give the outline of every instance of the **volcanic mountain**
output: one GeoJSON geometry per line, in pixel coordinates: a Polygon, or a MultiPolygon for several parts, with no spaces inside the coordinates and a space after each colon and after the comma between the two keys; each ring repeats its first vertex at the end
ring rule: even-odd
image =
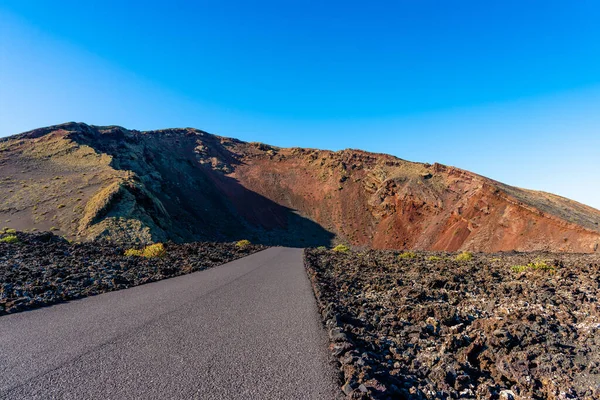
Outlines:
{"type": "Polygon", "coordinates": [[[250,143],[214,135],[195,129],[169,129],[143,132],[115,126],[92,126],[81,123],[65,123],[0,139],[0,224],[22,230],[52,230],[73,240],[107,239],[117,242],[186,241],[218,241],[244,239],[272,245],[311,246],[341,242],[364,247],[404,249],[495,251],[501,250],[591,252],[597,251],[600,240],[600,211],[557,195],[513,187],[455,167],[410,162],[392,156],[349,149],[337,152],[302,148],[280,148],[261,143],[250,143]]]}

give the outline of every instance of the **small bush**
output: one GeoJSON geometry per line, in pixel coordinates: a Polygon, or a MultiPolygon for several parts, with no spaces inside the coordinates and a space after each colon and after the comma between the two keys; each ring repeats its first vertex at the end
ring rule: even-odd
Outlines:
{"type": "Polygon", "coordinates": [[[12,235],[16,234],[16,230],[14,229],[9,228],[5,229],[4,233],[11,235],[12,235]]]}
{"type": "Polygon", "coordinates": [[[347,252],[350,250],[349,247],[343,244],[336,245],[333,249],[334,252],[346,253],[347,252]]]}
{"type": "Polygon", "coordinates": [[[413,252],[409,251],[407,251],[398,255],[398,258],[401,259],[411,259],[416,258],[417,255],[413,252]]]}
{"type": "Polygon", "coordinates": [[[556,267],[552,265],[547,264],[544,260],[538,259],[533,260],[535,261],[530,262],[526,265],[520,265],[512,266],[511,269],[516,273],[521,273],[529,269],[536,270],[540,270],[554,272],[556,271],[556,267]]]}
{"type": "Polygon", "coordinates": [[[140,257],[151,258],[162,257],[166,255],[166,250],[161,242],[147,246],[143,250],[133,249],[129,249],[124,252],[124,255],[128,257],[140,257]]]}
{"type": "Polygon", "coordinates": [[[241,240],[236,243],[236,247],[243,249],[250,245],[252,243],[248,240],[244,239],[245,240],[241,240]]]}
{"type": "Polygon", "coordinates": [[[6,236],[0,239],[0,243],[7,243],[12,244],[20,242],[16,235],[8,235],[10,236],[6,236]]]}
{"type": "Polygon", "coordinates": [[[129,249],[124,252],[124,254],[125,256],[130,257],[136,256],[137,257],[141,257],[142,255],[142,250],[134,249],[129,249]]]}
{"type": "Polygon", "coordinates": [[[430,256],[429,258],[428,256],[428,261],[439,261],[443,260],[443,258],[438,256],[430,256]]]}
{"type": "Polygon", "coordinates": [[[473,255],[471,252],[465,251],[456,256],[455,260],[461,262],[465,261],[469,261],[473,259],[473,255]]]}
{"type": "Polygon", "coordinates": [[[163,244],[161,243],[157,243],[145,247],[142,253],[142,256],[148,258],[162,257],[166,255],[166,251],[163,244]]]}
{"type": "Polygon", "coordinates": [[[516,273],[521,273],[528,269],[528,266],[526,265],[516,265],[511,267],[512,271],[516,273]]]}
{"type": "Polygon", "coordinates": [[[539,259],[535,259],[535,260],[529,263],[527,267],[537,270],[539,269],[544,270],[554,270],[555,268],[554,266],[550,265],[549,265],[543,260],[539,259]]]}
{"type": "Polygon", "coordinates": [[[316,248],[318,249],[316,250],[323,250],[321,251],[326,250],[328,249],[324,246],[320,246],[316,248]]]}
{"type": "Polygon", "coordinates": [[[57,208],[60,209],[66,207],[64,204],[59,204],[57,208]]]}

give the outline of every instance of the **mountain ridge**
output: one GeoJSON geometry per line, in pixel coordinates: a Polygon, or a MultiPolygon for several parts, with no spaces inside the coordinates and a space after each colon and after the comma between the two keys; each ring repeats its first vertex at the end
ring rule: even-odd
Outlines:
{"type": "Polygon", "coordinates": [[[300,148],[284,148],[214,135],[194,128],[176,128],[147,131],[130,130],[119,126],[97,126],[71,122],[37,129],[0,139],[0,169],[4,190],[0,197],[0,222],[22,229],[52,229],[75,240],[104,239],[135,242],[250,239],[260,243],[305,246],[343,242],[358,246],[399,249],[500,251],[505,250],[543,250],[581,252],[597,251],[600,240],[600,211],[569,199],[548,193],[517,188],[456,167],[407,161],[394,156],[351,149],[336,151],[300,148]]]}

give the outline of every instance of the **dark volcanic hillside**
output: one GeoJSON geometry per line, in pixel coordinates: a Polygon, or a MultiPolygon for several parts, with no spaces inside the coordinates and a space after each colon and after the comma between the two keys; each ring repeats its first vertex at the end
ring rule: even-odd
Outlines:
{"type": "Polygon", "coordinates": [[[5,226],[18,229],[53,230],[77,241],[98,238],[144,242],[155,241],[229,240],[247,238],[254,242],[299,246],[327,244],[335,240],[378,248],[411,248],[441,250],[465,249],[487,251],[511,250],[596,251],[600,242],[600,211],[555,195],[515,188],[457,168],[408,162],[391,156],[348,150],[337,152],[295,148],[285,149],[216,136],[194,129],[176,129],[142,132],[116,127],[97,127],[79,123],[69,123],[32,131],[0,140],[0,221],[5,226]]]}

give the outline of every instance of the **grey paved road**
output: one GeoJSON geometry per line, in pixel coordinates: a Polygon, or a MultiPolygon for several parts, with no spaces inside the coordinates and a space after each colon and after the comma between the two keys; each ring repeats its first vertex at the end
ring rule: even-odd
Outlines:
{"type": "Polygon", "coordinates": [[[0,317],[0,398],[21,399],[332,399],[338,396],[333,369],[328,363],[326,335],[319,322],[314,298],[302,264],[302,254],[300,249],[273,248],[216,268],[129,289],[17,314],[0,317]]]}

